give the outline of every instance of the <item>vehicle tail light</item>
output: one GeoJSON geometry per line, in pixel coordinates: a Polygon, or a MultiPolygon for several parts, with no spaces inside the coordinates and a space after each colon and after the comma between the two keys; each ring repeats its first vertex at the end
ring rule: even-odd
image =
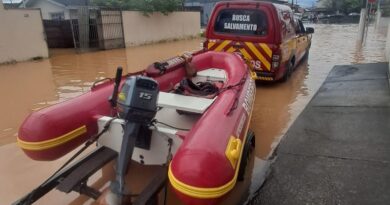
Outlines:
{"type": "Polygon", "coordinates": [[[281,53],[280,49],[277,49],[277,50],[273,52],[272,59],[272,69],[274,72],[274,70],[279,68],[281,59],[281,53]]]}

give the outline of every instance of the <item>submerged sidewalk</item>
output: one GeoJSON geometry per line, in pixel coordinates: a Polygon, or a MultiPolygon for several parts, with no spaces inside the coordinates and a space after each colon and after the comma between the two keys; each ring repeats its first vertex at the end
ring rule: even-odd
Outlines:
{"type": "Polygon", "coordinates": [[[262,188],[252,204],[291,205],[313,204],[318,205],[327,204],[390,204],[390,90],[387,76],[388,68],[388,63],[375,63],[358,65],[336,66],[331,72],[325,82],[312,100],[291,127],[275,152],[276,159],[271,168],[271,172],[262,188]]]}

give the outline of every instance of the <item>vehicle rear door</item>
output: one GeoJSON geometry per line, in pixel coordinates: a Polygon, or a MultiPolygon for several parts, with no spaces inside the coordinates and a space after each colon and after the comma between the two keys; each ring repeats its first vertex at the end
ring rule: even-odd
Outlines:
{"type": "Polygon", "coordinates": [[[216,9],[212,17],[213,19],[208,27],[208,38],[204,45],[206,49],[216,51],[233,53],[234,52],[240,53],[247,61],[251,68],[258,71],[263,71],[267,72],[271,71],[273,40],[273,22],[271,17],[272,13],[265,9],[260,9],[253,6],[233,6],[233,5],[228,8],[216,9]]]}

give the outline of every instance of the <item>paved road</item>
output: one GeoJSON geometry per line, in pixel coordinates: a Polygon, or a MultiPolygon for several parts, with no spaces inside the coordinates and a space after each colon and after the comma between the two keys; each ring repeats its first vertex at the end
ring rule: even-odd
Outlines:
{"type": "Polygon", "coordinates": [[[313,204],[317,205],[340,204],[390,204],[390,91],[387,76],[387,63],[378,63],[376,64],[368,64],[341,66],[336,66],[331,72],[323,85],[313,99],[294,123],[280,144],[276,152],[275,161],[271,167],[270,175],[260,191],[253,204],[292,205],[313,204]]]}

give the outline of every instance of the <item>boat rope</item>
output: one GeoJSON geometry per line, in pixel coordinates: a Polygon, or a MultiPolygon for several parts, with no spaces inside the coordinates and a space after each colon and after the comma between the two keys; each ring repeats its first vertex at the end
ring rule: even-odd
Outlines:
{"type": "MultiPolygon", "coordinates": [[[[172,153],[172,146],[173,142],[172,138],[168,137],[168,147],[169,145],[167,159],[166,163],[165,167],[166,165],[166,173],[168,173],[169,165],[170,161],[171,161],[173,156],[172,153]]],[[[166,205],[167,199],[168,181],[165,183],[164,190],[164,205],[166,205]]]]}
{"type": "Polygon", "coordinates": [[[154,126],[156,125],[154,124],[161,124],[171,128],[183,131],[189,131],[190,129],[183,128],[179,128],[165,123],[163,122],[158,121],[157,119],[153,119],[151,122],[151,125],[154,126]]]}
{"type": "Polygon", "coordinates": [[[32,202],[31,202],[36,192],[40,189],[49,181],[55,176],[62,170],[67,166],[83,152],[91,145],[97,141],[100,137],[103,134],[108,131],[109,128],[113,120],[117,119],[118,118],[113,118],[106,122],[106,123],[103,128],[101,132],[100,132],[96,135],[92,137],[85,143],[83,147],[68,160],[56,171],[40,185],[32,191],[29,195],[28,199],[27,199],[25,204],[32,204],[32,202]]]}
{"type": "Polygon", "coordinates": [[[157,62],[153,63],[154,67],[160,71],[160,75],[164,74],[168,68],[167,67],[169,64],[167,62],[159,63],[161,62],[157,62]]]}
{"type": "Polygon", "coordinates": [[[236,87],[238,87],[245,84],[245,83],[247,79],[247,75],[245,74],[240,80],[239,82],[233,85],[230,85],[219,90],[218,94],[216,95],[218,95],[225,91],[232,89],[236,87]]]}
{"type": "MultiPolygon", "coordinates": [[[[233,85],[228,86],[224,88],[220,89],[219,93],[217,95],[221,94],[223,92],[245,84],[246,80],[247,80],[247,76],[245,75],[244,75],[239,82],[233,85]]],[[[236,95],[232,106],[228,112],[227,115],[230,115],[236,108],[237,110],[239,99],[239,93],[238,91],[240,90],[236,90],[236,95]]]]}

